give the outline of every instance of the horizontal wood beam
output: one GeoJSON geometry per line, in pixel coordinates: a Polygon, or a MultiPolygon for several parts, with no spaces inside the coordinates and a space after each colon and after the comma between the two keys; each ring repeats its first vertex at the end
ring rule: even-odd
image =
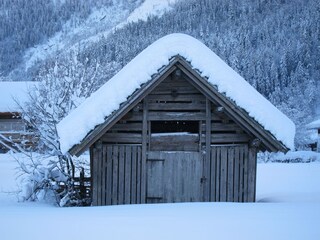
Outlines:
{"type": "Polygon", "coordinates": [[[189,102],[196,101],[205,101],[205,97],[201,93],[191,94],[181,94],[177,96],[173,97],[172,95],[155,93],[151,93],[148,97],[149,100],[152,101],[191,101],[189,102]]]}
{"type": "Polygon", "coordinates": [[[206,117],[205,112],[151,112],[150,110],[148,117],[150,121],[168,121],[172,120],[183,121],[190,121],[205,120],[206,117]]]}
{"type": "Polygon", "coordinates": [[[194,103],[190,102],[192,103],[149,103],[149,110],[188,110],[205,110],[205,103],[200,103],[196,102],[194,103]]]}
{"type": "Polygon", "coordinates": [[[178,142],[182,143],[187,142],[198,142],[199,140],[199,135],[197,134],[173,135],[163,135],[151,134],[151,143],[164,142],[178,142]]]}

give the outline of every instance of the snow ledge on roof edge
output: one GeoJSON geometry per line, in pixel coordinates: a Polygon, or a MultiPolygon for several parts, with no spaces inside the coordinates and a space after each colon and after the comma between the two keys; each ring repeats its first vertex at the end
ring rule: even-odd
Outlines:
{"type": "Polygon", "coordinates": [[[108,116],[114,111],[118,109],[121,103],[126,101],[128,96],[130,95],[144,83],[151,79],[152,75],[158,72],[160,68],[168,64],[170,59],[176,55],[180,55],[188,61],[194,69],[198,69],[203,77],[206,77],[211,84],[216,85],[219,92],[223,93],[245,111],[280,141],[290,149],[294,149],[295,124],[259,93],[243,78],[200,41],[188,35],[179,33],[174,33],[161,38],[146,48],[113,77],[75,109],[58,124],[57,128],[60,139],[61,152],[66,153],[73,146],[80,143],[86,135],[98,125],[103,123],[108,116]]]}

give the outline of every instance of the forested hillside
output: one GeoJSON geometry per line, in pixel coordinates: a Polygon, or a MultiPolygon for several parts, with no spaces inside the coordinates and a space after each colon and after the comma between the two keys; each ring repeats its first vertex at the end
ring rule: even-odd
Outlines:
{"type": "MultiPolygon", "coordinates": [[[[6,76],[24,61],[28,60],[24,56],[29,47],[32,50],[36,49],[40,43],[48,43],[42,50],[44,55],[49,48],[56,48],[55,43],[46,42],[52,37],[56,35],[66,35],[71,31],[80,27],[88,27],[82,26],[90,15],[99,9],[104,12],[99,19],[104,18],[108,23],[117,20],[118,16],[137,7],[141,0],[132,0],[128,1],[118,0],[96,0],[92,1],[80,0],[51,0],[47,1],[39,0],[2,0],[0,3],[0,76],[6,76]]],[[[102,32],[107,27],[105,21],[100,22],[102,32]]],[[[81,37],[81,31],[78,31],[77,36],[73,37],[81,37]]],[[[98,25],[93,30],[99,30],[98,25]]]]}
{"type": "MultiPolygon", "coordinates": [[[[78,98],[74,105],[80,104],[82,98],[87,96],[119,70],[142,50],[155,40],[169,33],[180,32],[189,34],[201,40],[265,96],[291,118],[297,125],[297,146],[301,147],[308,140],[304,125],[316,117],[316,102],[319,101],[320,77],[320,6],[318,0],[243,0],[239,1],[229,0],[190,0],[178,1],[173,10],[159,16],[154,16],[145,21],[130,23],[118,28],[114,28],[106,35],[102,35],[98,39],[67,48],[39,61],[27,68],[23,63],[26,59],[26,50],[44,42],[62,29],[66,21],[76,18],[75,27],[81,26],[81,22],[89,16],[93,10],[108,6],[122,6],[121,11],[130,11],[142,1],[132,1],[126,6],[120,1],[103,0],[95,1],[49,1],[45,4],[39,0],[26,1],[15,0],[15,8],[11,7],[12,1],[3,0],[0,7],[0,67],[3,78],[22,79],[26,78],[38,81],[74,81],[86,84],[73,84],[84,91],[76,94],[78,98]]],[[[104,31],[98,26],[92,26],[91,30],[104,31]]],[[[89,31],[83,28],[82,32],[89,31]]],[[[67,110],[60,117],[66,114],[67,110]]]]}

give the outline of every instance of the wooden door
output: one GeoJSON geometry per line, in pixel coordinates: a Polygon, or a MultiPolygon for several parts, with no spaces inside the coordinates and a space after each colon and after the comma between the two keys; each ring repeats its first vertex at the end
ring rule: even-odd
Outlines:
{"type": "Polygon", "coordinates": [[[201,181],[203,166],[203,161],[199,152],[165,151],[153,151],[148,153],[147,162],[147,184],[146,203],[152,203],[185,202],[191,202],[202,201],[201,181]]]}

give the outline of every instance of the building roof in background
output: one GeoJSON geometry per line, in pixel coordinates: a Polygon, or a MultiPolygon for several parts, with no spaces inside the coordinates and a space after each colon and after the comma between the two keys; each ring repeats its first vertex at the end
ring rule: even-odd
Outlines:
{"type": "Polygon", "coordinates": [[[307,127],[309,129],[320,129],[320,119],[319,119],[317,120],[316,120],[308,124],[307,127]]]}
{"type": "Polygon", "coordinates": [[[22,104],[28,100],[28,92],[35,86],[36,82],[11,82],[7,81],[1,82],[0,80],[0,112],[18,112],[20,111],[19,107],[17,103],[22,104]]]}

